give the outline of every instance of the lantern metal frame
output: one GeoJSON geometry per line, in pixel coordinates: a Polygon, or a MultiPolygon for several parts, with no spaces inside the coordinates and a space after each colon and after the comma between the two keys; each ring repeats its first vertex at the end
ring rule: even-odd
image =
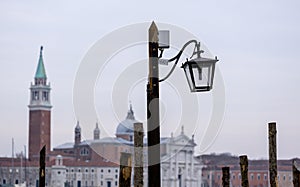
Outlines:
{"type": "MultiPolygon", "coordinates": [[[[201,43],[196,40],[190,40],[185,44],[176,56],[166,61],[169,62],[175,61],[175,62],[169,73],[162,79],[158,82],[162,82],[166,80],[173,72],[182,54],[188,45],[193,44],[195,44],[194,51],[190,59],[186,59],[186,62],[182,64],[181,68],[183,68],[190,88],[191,93],[192,92],[203,92],[212,90],[214,77],[215,69],[215,65],[218,60],[216,56],[214,59],[209,58],[205,58],[201,57],[201,53],[204,53],[204,51],[200,49],[200,44],[201,43]],[[203,76],[205,77],[205,75],[203,75],[203,69],[207,69],[207,76],[206,74],[207,79],[206,84],[198,85],[197,86],[197,81],[199,81],[195,78],[197,77],[201,80],[203,76]],[[198,76],[194,73],[198,72],[198,76]],[[195,56],[196,54],[196,58],[192,58],[195,56]]],[[[162,56],[163,50],[162,48],[161,51],[160,57],[162,56]]]]}

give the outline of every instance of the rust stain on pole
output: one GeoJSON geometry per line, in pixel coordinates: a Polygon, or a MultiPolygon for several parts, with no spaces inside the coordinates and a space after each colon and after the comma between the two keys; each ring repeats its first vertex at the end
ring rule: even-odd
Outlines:
{"type": "Polygon", "coordinates": [[[269,136],[269,165],[270,183],[270,187],[276,187],[278,186],[277,173],[277,152],[276,135],[277,134],[276,127],[276,123],[274,122],[272,122],[268,124],[269,136]]]}
{"type": "Polygon", "coordinates": [[[143,124],[141,123],[134,123],[134,159],[135,163],[134,172],[134,187],[143,187],[143,139],[144,135],[143,124]]]}
{"type": "Polygon", "coordinates": [[[119,187],[130,187],[131,185],[131,177],[132,161],[132,157],[130,153],[126,153],[122,152],[121,154],[120,163],[119,180],[119,187]]]}
{"type": "Polygon", "coordinates": [[[230,168],[228,167],[222,167],[222,183],[223,187],[229,187],[230,185],[230,168]]]}
{"type": "Polygon", "coordinates": [[[248,176],[248,160],[247,155],[243,155],[239,157],[240,161],[240,166],[242,181],[241,180],[242,186],[243,187],[249,187],[248,176]]]}

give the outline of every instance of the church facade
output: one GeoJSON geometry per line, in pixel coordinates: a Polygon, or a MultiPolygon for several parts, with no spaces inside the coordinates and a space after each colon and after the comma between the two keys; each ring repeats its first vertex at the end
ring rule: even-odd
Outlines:
{"type": "MultiPolygon", "coordinates": [[[[119,163],[121,152],[133,153],[134,149],[133,143],[134,135],[134,124],[139,122],[135,118],[133,109],[131,105],[124,120],[120,122],[116,128],[115,137],[101,137],[101,134],[98,123],[95,123],[94,136],[92,140],[82,140],[80,121],[74,127],[74,142],[67,142],[55,147],[51,151],[51,107],[52,109],[50,94],[51,88],[47,80],[43,57],[43,48],[41,47],[39,59],[34,81],[30,87],[29,119],[28,158],[22,154],[12,158],[0,158],[0,186],[9,186],[14,185],[35,187],[39,185],[38,175],[39,171],[39,151],[46,144],[46,186],[57,187],[69,186],[72,187],[108,187],[119,186],[118,182],[119,174],[119,163]]],[[[201,187],[202,162],[194,156],[194,151],[196,144],[193,137],[188,137],[184,132],[183,126],[179,136],[161,137],[161,174],[162,186],[177,187],[201,187]]],[[[145,148],[144,152],[144,186],[147,186],[147,152],[145,148]]],[[[144,140],[144,148],[147,144],[146,137],[144,140]]]]}

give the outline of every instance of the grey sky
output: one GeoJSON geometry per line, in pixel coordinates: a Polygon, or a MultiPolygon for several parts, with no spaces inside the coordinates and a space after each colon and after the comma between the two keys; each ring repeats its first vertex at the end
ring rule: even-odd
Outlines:
{"type": "MultiPolygon", "coordinates": [[[[222,73],[225,84],[226,94],[226,112],[223,123],[223,127],[214,144],[207,152],[231,152],[235,154],[247,154],[253,158],[267,157],[267,123],[271,121],[278,121],[278,157],[285,158],[300,156],[300,149],[295,149],[296,143],[300,141],[299,133],[300,109],[299,69],[300,15],[299,10],[300,2],[295,0],[281,1],[192,1],[186,2],[162,1],[126,1],[109,1],[105,2],[97,1],[25,1],[0,1],[0,61],[1,65],[0,72],[1,91],[0,96],[1,110],[1,118],[0,155],[11,155],[11,138],[14,137],[17,153],[24,149],[22,145],[27,144],[28,109],[29,95],[28,90],[36,69],[40,45],[44,45],[44,58],[47,75],[52,87],[52,146],[68,141],[73,141],[73,130],[76,122],[76,118],[73,111],[72,96],[73,83],[79,66],[82,59],[91,46],[102,37],[114,30],[130,24],[155,21],[172,24],[184,28],[198,37],[206,44],[212,54],[217,55],[220,60],[218,66],[222,73]]],[[[142,116],[140,106],[132,100],[136,113],[142,116]]],[[[92,129],[85,129],[87,137],[89,130],[92,138],[92,129]]],[[[117,124],[110,124],[113,132],[117,124]]],[[[127,111],[127,104],[124,108],[124,117],[127,111]]],[[[161,132],[166,136],[170,132],[161,132]]]]}

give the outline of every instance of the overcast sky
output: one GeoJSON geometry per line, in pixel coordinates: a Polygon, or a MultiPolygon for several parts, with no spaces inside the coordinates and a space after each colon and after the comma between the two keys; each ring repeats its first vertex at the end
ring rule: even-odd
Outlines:
{"type": "MultiPolygon", "coordinates": [[[[154,21],[175,25],[188,31],[204,42],[213,55],[217,55],[220,60],[218,66],[224,82],[226,106],[221,130],[217,136],[215,142],[203,153],[222,152],[230,152],[236,155],[246,154],[253,158],[268,158],[267,123],[271,121],[276,121],[278,125],[278,158],[300,157],[300,151],[297,147],[300,140],[300,114],[300,91],[299,86],[300,78],[299,71],[300,67],[299,46],[300,39],[299,14],[300,2],[295,0],[277,1],[237,1],[158,1],[105,1],[35,1],[0,1],[0,81],[1,85],[0,100],[0,123],[1,127],[0,146],[0,156],[11,156],[11,138],[15,139],[15,152],[20,152],[27,143],[28,133],[28,118],[29,86],[33,79],[37,65],[40,45],[44,45],[44,59],[47,75],[52,87],[51,98],[53,106],[52,113],[52,147],[65,142],[73,142],[73,131],[77,120],[74,112],[73,101],[73,90],[76,74],[85,55],[98,40],[115,30],[133,24],[154,21]]],[[[144,118],[144,102],[139,102],[137,98],[144,98],[144,93],[139,95],[134,89],[130,99],[135,110],[137,118],[144,118]]],[[[109,134],[113,135],[118,122],[114,119],[108,118],[104,121],[110,124],[102,124],[109,134]]],[[[88,139],[92,138],[92,131],[95,124],[83,125],[84,137],[88,139]]],[[[172,110],[166,110],[170,107],[167,100],[163,116],[170,117],[177,112],[174,106],[172,110]]],[[[203,108],[211,108],[205,100],[209,95],[203,93],[203,108]]],[[[162,127],[162,136],[170,136],[169,128],[162,127]]],[[[127,100],[121,109],[125,118],[128,107],[127,100]]],[[[101,93],[99,86],[95,85],[95,93],[101,93]]],[[[199,136],[205,124],[199,124],[199,136]]],[[[187,135],[191,136],[193,131],[187,128],[187,135]]],[[[94,101],[101,103],[101,94],[94,101]]],[[[141,84],[137,84],[137,88],[145,91],[141,84]]],[[[127,54],[134,53],[133,49],[128,49],[127,54]]],[[[201,137],[195,136],[198,145],[201,137]]],[[[178,134],[178,126],[173,131],[178,134]]],[[[146,47],[143,56],[147,55],[146,47]]],[[[107,113],[115,112],[107,109],[107,113]]],[[[137,53],[142,53],[138,48],[137,53]]],[[[200,153],[198,148],[195,153],[200,153]]],[[[204,112],[203,117],[208,115],[204,112]]]]}

